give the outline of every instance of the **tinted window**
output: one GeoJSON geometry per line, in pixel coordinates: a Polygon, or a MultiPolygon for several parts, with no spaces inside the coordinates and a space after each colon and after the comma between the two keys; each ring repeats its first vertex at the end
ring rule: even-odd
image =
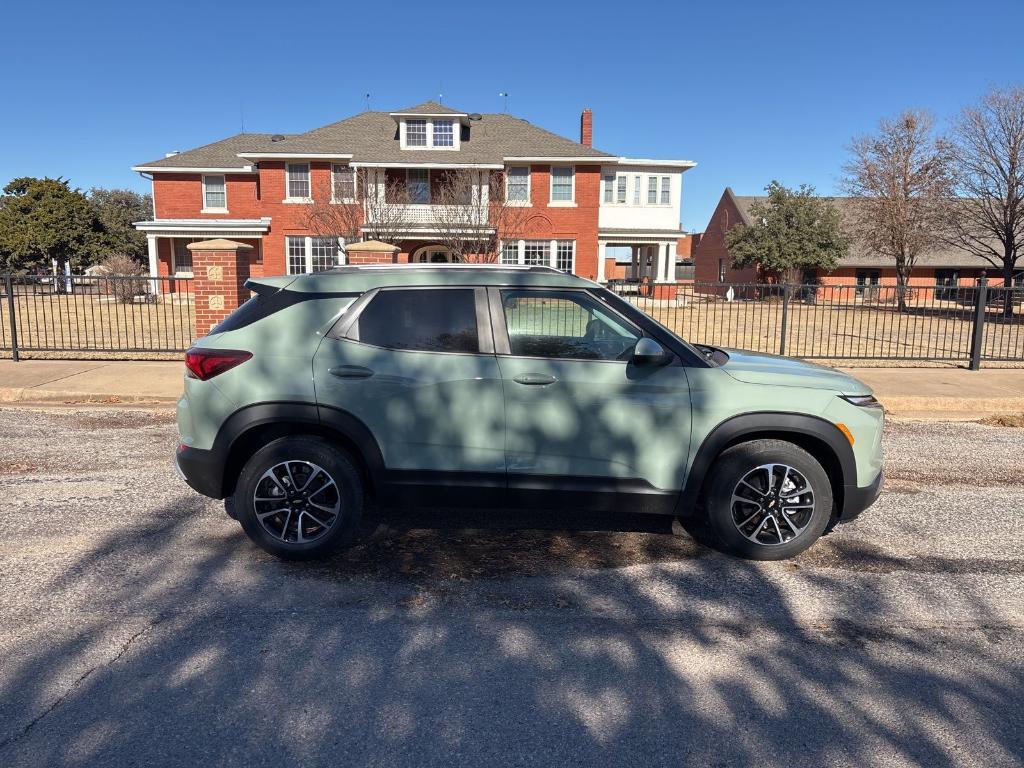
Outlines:
{"type": "MultiPolygon", "coordinates": [[[[328,298],[333,300],[329,306],[331,312],[341,312],[357,298],[357,294],[307,294],[291,291],[282,290],[264,295],[254,295],[241,305],[210,331],[211,334],[237,330],[257,322],[286,308],[301,302],[328,298]]],[[[323,323],[329,319],[329,315],[323,318],[323,323]]]]}
{"type": "Polygon", "coordinates": [[[421,351],[477,353],[479,348],[474,291],[470,289],[386,290],[377,294],[358,318],[355,331],[356,338],[365,343],[393,349],[421,351]]]}
{"type": "Polygon", "coordinates": [[[640,335],[635,329],[588,294],[581,292],[504,290],[501,295],[512,355],[587,360],[627,360],[640,335]]]}

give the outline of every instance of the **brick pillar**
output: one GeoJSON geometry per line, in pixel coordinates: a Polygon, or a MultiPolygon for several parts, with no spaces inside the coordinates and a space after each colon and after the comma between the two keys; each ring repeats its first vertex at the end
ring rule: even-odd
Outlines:
{"type": "Polygon", "coordinates": [[[379,241],[372,240],[368,241],[356,242],[346,245],[345,249],[346,255],[346,263],[350,265],[371,264],[386,264],[397,263],[400,247],[379,241]]]}
{"type": "Polygon", "coordinates": [[[208,335],[209,330],[249,298],[251,292],[243,286],[249,276],[249,253],[253,246],[225,239],[215,239],[190,244],[186,247],[192,252],[193,268],[193,289],[195,305],[196,337],[208,335]]]}

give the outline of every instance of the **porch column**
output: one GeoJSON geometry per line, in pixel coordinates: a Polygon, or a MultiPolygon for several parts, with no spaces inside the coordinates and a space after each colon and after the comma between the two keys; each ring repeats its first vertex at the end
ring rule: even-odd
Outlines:
{"type": "MultiPolygon", "coordinates": [[[[149,268],[150,277],[159,277],[159,266],[158,243],[157,236],[152,234],[147,234],[147,241],[149,268]]],[[[149,292],[154,295],[159,293],[159,280],[151,280],[149,283],[149,292]]]]}
{"type": "Polygon", "coordinates": [[[218,323],[249,298],[250,291],[243,286],[249,275],[249,251],[253,250],[251,245],[224,239],[215,239],[191,244],[187,246],[193,257],[193,288],[195,300],[195,332],[197,337],[205,336],[218,323]]]}
{"type": "Polygon", "coordinates": [[[655,282],[667,282],[667,250],[661,242],[655,247],[657,248],[656,257],[655,282]]]}
{"type": "Polygon", "coordinates": [[[599,242],[599,249],[596,281],[603,284],[606,280],[605,274],[606,272],[606,258],[607,242],[599,242]]]}

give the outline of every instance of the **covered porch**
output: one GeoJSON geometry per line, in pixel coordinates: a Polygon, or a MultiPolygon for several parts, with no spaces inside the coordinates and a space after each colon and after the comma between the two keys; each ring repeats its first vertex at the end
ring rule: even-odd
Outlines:
{"type": "Polygon", "coordinates": [[[625,290],[635,288],[638,292],[640,284],[653,283],[676,283],[676,247],[680,233],[676,231],[666,232],[657,231],[643,232],[599,231],[598,282],[616,281],[622,283],[625,290]]]}

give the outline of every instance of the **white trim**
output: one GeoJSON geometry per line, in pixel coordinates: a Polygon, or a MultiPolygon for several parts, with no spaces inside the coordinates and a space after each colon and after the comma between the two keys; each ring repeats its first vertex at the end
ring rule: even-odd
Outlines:
{"type": "Polygon", "coordinates": [[[312,153],[290,152],[282,152],[280,153],[238,153],[238,157],[257,160],[262,159],[294,159],[298,160],[319,159],[353,159],[353,154],[335,153],[312,153]]]}
{"type": "MultiPolygon", "coordinates": [[[[313,235],[285,235],[284,251],[286,275],[313,274],[313,249],[312,240],[317,239],[331,239],[331,236],[313,235]],[[291,257],[289,251],[288,239],[299,239],[303,239],[303,256],[305,263],[305,272],[291,272],[291,257]]],[[[347,254],[345,249],[344,237],[338,236],[337,240],[334,267],[347,262],[347,254]]]]}
{"type": "Polygon", "coordinates": [[[393,118],[397,117],[406,118],[430,118],[434,117],[447,118],[468,118],[468,113],[424,113],[402,112],[392,112],[388,115],[393,118]]]}
{"type": "Polygon", "coordinates": [[[511,165],[505,168],[505,197],[506,205],[513,207],[532,207],[532,170],[531,166],[524,164],[518,165],[511,165]],[[510,172],[514,168],[525,168],[527,172],[526,175],[526,200],[511,200],[508,193],[510,172]]]}
{"type": "Polygon", "coordinates": [[[506,156],[502,158],[506,164],[511,163],[515,164],[530,163],[556,164],[561,163],[595,164],[610,163],[615,163],[618,158],[607,156],[586,157],[584,156],[563,156],[553,157],[531,156],[506,156]]]}
{"type": "MultiPolygon", "coordinates": [[[[153,234],[146,234],[149,269],[150,277],[159,277],[159,262],[158,237],[153,234]]],[[[151,281],[149,285],[151,294],[155,294],[159,292],[158,281],[151,281]]]]}
{"type": "Polygon", "coordinates": [[[402,118],[399,122],[399,137],[401,150],[418,151],[426,150],[447,151],[459,151],[461,141],[461,122],[453,117],[446,115],[429,116],[425,115],[410,115],[402,118]],[[435,119],[452,123],[452,145],[435,145],[434,140],[434,125],[435,119]],[[409,145],[407,137],[407,127],[410,120],[424,123],[425,129],[425,143],[421,145],[409,145]]]}
{"type": "Polygon", "coordinates": [[[245,232],[247,237],[251,234],[257,236],[268,231],[272,220],[268,217],[259,220],[203,219],[169,219],[133,222],[132,224],[138,231],[159,233],[180,232],[230,231],[245,232]]]}
{"type": "Polygon", "coordinates": [[[193,270],[185,271],[178,270],[176,250],[176,242],[179,240],[194,240],[197,238],[191,237],[171,237],[169,245],[170,251],[170,276],[178,278],[189,278],[194,276],[193,270]]]}
{"type": "Polygon", "coordinates": [[[484,169],[499,170],[504,169],[505,165],[498,163],[462,163],[458,162],[450,163],[428,162],[421,163],[411,162],[389,162],[357,161],[349,164],[354,168],[417,168],[440,169],[484,169]]]}
{"type": "Polygon", "coordinates": [[[330,168],[331,204],[354,204],[356,200],[355,197],[357,184],[356,173],[356,169],[349,164],[332,163],[330,168]],[[353,197],[340,199],[335,197],[335,167],[346,169],[352,171],[353,197]]]}
{"type": "Polygon", "coordinates": [[[648,166],[653,169],[662,168],[675,168],[688,169],[696,166],[697,162],[686,160],[664,160],[632,158],[621,157],[617,158],[608,158],[606,162],[627,166],[648,166]]]}
{"type": "Polygon", "coordinates": [[[201,167],[197,166],[181,167],[132,166],[131,170],[136,172],[159,173],[199,173],[222,174],[253,174],[258,173],[258,169],[251,165],[242,167],[201,167]]]}
{"type": "Polygon", "coordinates": [[[201,213],[228,213],[227,184],[226,174],[203,174],[201,177],[201,184],[202,204],[201,213]],[[223,185],[224,203],[224,207],[207,207],[207,178],[217,176],[221,178],[223,185]]]}

